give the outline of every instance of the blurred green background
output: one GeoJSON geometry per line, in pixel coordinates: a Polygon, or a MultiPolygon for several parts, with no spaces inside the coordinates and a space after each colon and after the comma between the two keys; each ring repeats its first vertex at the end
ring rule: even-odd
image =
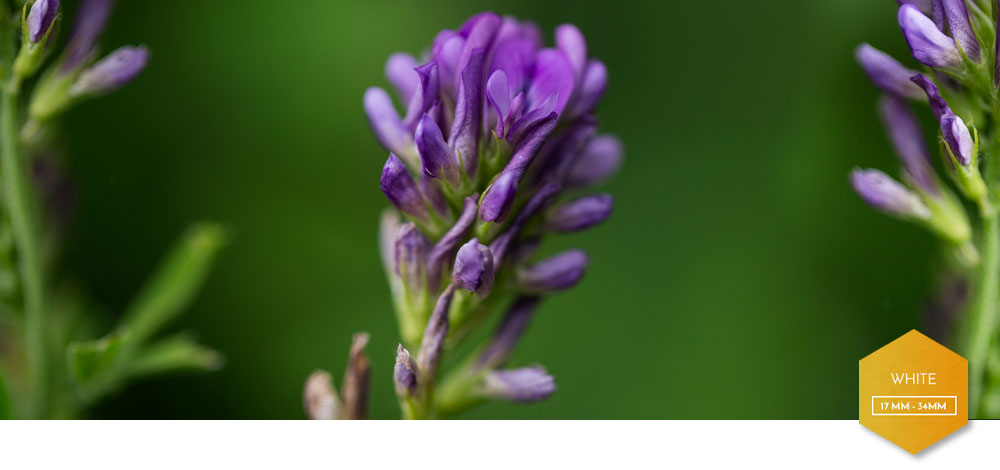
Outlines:
{"type": "Polygon", "coordinates": [[[853,61],[853,48],[863,40],[903,58],[907,49],[896,25],[892,0],[777,0],[768,2],[394,1],[121,1],[103,42],[108,47],[143,42],[153,50],[151,65],[139,80],[119,93],[75,108],[65,122],[71,174],[76,178],[80,208],[66,255],[67,269],[113,312],[124,306],[171,242],[195,219],[210,218],[228,223],[235,234],[199,299],[178,326],[225,353],[227,364],[219,373],[158,379],[133,385],[97,408],[95,418],[300,418],[302,382],[315,367],[342,374],[352,332],[370,331],[374,377],[373,418],[399,417],[390,379],[397,336],[376,247],[377,214],[387,203],[376,184],[386,153],[374,143],[360,105],[364,88],[385,85],[383,62],[394,51],[420,52],[442,28],[456,27],[469,15],[487,9],[533,19],[548,33],[561,22],[574,22],[586,33],[590,52],[607,63],[611,84],[599,113],[604,131],[619,134],[627,148],[624,170],[604,188],[618,198],[612,221],[588,233],[550,241],[549,249],[578,245],[591,253],[591,269],[579,288],[546,301],[514,358],[518,363],[543,363],[556,377],[559,390],[550,401],[530,406],[488,404],[467,415],[471,418],[855,418],[857,360],[922,322],[922,308],[933,282],[936,252],[929,234],[871,211],[850,191],[846,174],[854,165],[897,168],[874,111],[876,93],[853,61]]]}

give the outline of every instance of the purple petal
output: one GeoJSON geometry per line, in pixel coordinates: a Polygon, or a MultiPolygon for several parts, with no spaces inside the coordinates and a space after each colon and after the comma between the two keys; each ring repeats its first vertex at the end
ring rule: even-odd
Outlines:
{"type": "MultiPolygon", "coordinates": [[[[410,150],[413,146],[412,136],[403,124],[387,92],[379,87],[371,87],[366,90],[364,97],[364,107],[371,128],[380,144],[389,151],[408,158],[414,153],[410,150]]],[[[409,162],[412,164],[420,162],[409,162]]]]}
{"type": "Polygon", "coordinates": [[[601,223],[611,215],[613,204],[613,198],[605,193],[582,197],[554,208],[548,214],[546,218],[546,226],[551,230],[564,233],[579,231],[592,227],[601,223]]]}
{"type": "Polygon", "coordinates": [[[471,56],[467,66],[462,73],[462,78],[451,131],[449,135],[449,145],[459,156],[468,175],[475,175],[478,162],[478,144],[481,127],[483,95],[483,69],[484,53],[482,49],[477,49],[475,53],[471,56]]]}
{"type": "Polygon", "coordinates": [[[62,64],[62,71],[70,71],[83,64],[84,60],[94,51],[96,40],[103,31],[113,6],[113,0],[83,0],[78,8],[73,31],[66,50],[65,59],[62,64]]]}
{"type": "Polygon", "coordinates": [[[400,225],[395,238],[395,270],[409,291],[416,292],[424,289],[425,269],[425,260],[430,246],[428,241],[416,226],[411,223],[400,225]]]}
{"type": "Polygon", "coordinates": [[[562,253],[555,255],[530,266],[525,267],[518,271],[517,276],[518,285],[525,291],[537,293],[543,293],[554,292],[568,289],[576,285],[582,278],[586,270],[588,259],[587,254],[580,250],[569,250],[562,253]]]}
{"type": "Polygon", "coordinates": [[[598,126],[597,120],[588,114],[573,121],[568,128],[558,133],[554,138],[550,139],[540,151],[533,165],[536,169],[534,173],[534,181],[544,181],[549,179],[562,181],[570,168],[580,156],[585,148],[593,138],[598,126]]]}
{"type": "Polygon", "coordinates": [[[504,169],[498,179],[486,191],[480,207],[480,216],[484,221],[493,222],[502,222],[507,216],[511,208],[518,185],[525,172],[537,154],[542,145],[556,127],[557,116],[553,113],[532,128],[526,131],[524,137],[516,149],[510,161],[504,169]]]}
{"type": "Polygon", "coordinates": [[[959,68],[961,64],[961,57],[954,41],[939,30],[935,23],[911,5],[903,5],[899,11],[898,18],[900,26],[915,59],[928,66],[942,68],[959,68]]]}
{"type": "Polygon", "coordinates": [[[477,198],[473,196],[465,199],[462,212],[458,220],[435,245],[428,256],[427,260],[429,284],[433,290],[437,289],[439,280],[444,267],[444,261],[449,258],[459,244],[474,221],[477,207],[477,198]]]}
{"type": "Polygon", "coordinates": [[[917,72],[905,67],[887,54],[867,44],[862,44],[854,51],[857,60],[874,84],[883,90],[895,96],[912,99],[921,99],[925,96],[922,90],[911,79],[917,72]]]}
{"type": "Polygon", "coordinates": [[[603,63],[597,60],[591,60],[587,66],[573,102],[570,106],[571,110],[570,115],[571,118],[591,112],[595,108],[602,98],[607,88],[607,72],[603,63]]]}
{"type": "Polygon", "coordinates": [[[417,365],[403,345],[399,344],[397,350],[397,354],[394,369],[393,379],[396,392],[398,397],[410,397],[416,394],[418,384],[417,371],[417,365]]]}
{"type": "Polygon", "coordinates": [[[494,115],[496,120],[495,131],[499,137],[503,137],[504,133],[504,119],[510,114],[511,96],[506,73],[502,70],[496,70],[488,79],[486,87],[486,92],[489,105],[494,111],[494,115]]]}
{"type": "Polygon", "coordinates": [[[968,58],[974,62],[981,62],[982,58],[982,53],[978,40],[973,31],[970,21],[969,14],[965,0],[941,0],[944,12],[949,24],[950,30],[956,41],[968,58]]]}
{"type": "Polygon", "coordinates": [[[925,91],[927,97],[931,108],[937,120],[939,120],[948,115],[954,114],[944,99],[940,96],[938,88],[926,75],[918,74],[911,78],[912,81],[925,91]]]}
{"type": "Polygon", "coordinates": [[[511,102],[510,110],[504,121],[504,125],[505,133],[509,135],[510,134],[510,130],[516,121],[520,116],[524,106],[524,100],[525,94],[522,92],[514,96],[511,102]]]}
{"type": "Polygon", "coordinates": [[[902,5],[909,4],[914,6],[926,15],[931,14],[932,10],[932,0],[897,0],[898,5],[902,5]]]}
{"type": "Polygon", "coordinates": [[[459,287],[478,294],[482,297],[486,296],[492,288],[494,281],[494,267],[492,254],[488,247],[479,243],[478,238],[473,238],[458,250],[453,271],[453,280],[459,287]]]}
{"type": "Polygon", "coordinates": [[[531,81],[526,94],[527,109],[535,109],[552,96],[557,96],[557,101],[554,109],[557,114],[561,114],[573,91],[574,85],[574,79],[573,66],[562,51],[555,49],[542,49],[537,53],[535,66],[531,81]]]}
{"type": "Polygon", "coordinates": [[[923,219],[930,217],[929,209],[921,202],[918,196],[902,185],[880,171],[872,169],[867,170],[855,169],[851,174],[851,182],[856,192],[869,204],[879,210],[891,215],[903,217],[911,217],[923,219]]]}
{"type": "Polygon", "coordinates": [[[490,342],[477,359],[476,366],[480,368],[494,368],[506,363],[534,315],[540,299],[536,297],[520,297],[511,305],[495,331],[490,342]]]}
{"type": "Polygon", "coordinates": [[[603,135],[593,139],[582,153],[569,169],[565,178],[566,185],[572,187],[588,187],[599,183],[605,180],[617,171],[622,162],[623,146],[618,138],[610,135],[603,135]]]}
{"type": "Polygon", "coordinates": [[[133,47],[125,46],[116,50],[92,66],[82,72],[72,87],[71,93],[82,95],[106,93],[119,88],[133,80],[145,67],[149,58],[148,49],[144,46],[133,47]]]}
{"type": "Polygon", "coordinates": [[[897,154],[903,162],[907,172],[922,189],[930,194],[935,195],[940,192],[930,164],[930,158],[925,139],[916,116],[906,103],[899,98],[886,96],[879,101],[879,111],[885,128],[897,154]]]}
{"type": "Polygon", "coordinates": [[[974,142],[968,128],[962,119],[953,114],[943,117],[940,124],[943,138],[957,161],[964,167],[970,165],[974,157],[974,142]]]}
{"type": "Polygon", "coordinates": [[[479,215],[482,220],[490,222],[499,221],[505,219],[513,203],[517,188],[518,182],[518,175],[512,172],[504,172],[486,189],[486,193],[480,205],[479,215]]]}
{"type": "Polygon", "coordinates": [[[542,44],[542,34],[537,25],[529,21],[522,22],[513,17],[508,15],[503,17],[501,25],[494,40],[494,45],[499,45],[511,39],[523,39],[529,41],[537,49],[542,44]]]}
{"type": "Polygon", "coordinates": [[[392,203],[401,211],[421,223],[428,223],[430,219],[426,201],[405,166],[394,153],[390,155],[383,169],[380,180],[380,187],[392,203]]]}
{"type": "Polygon", "coordinates": [[[409,103],[412,99],[420,83],[420,80],[415,70],[417,64],[414,58],[409,54],[400,52],[392,54],[388,59],[385,66],[385,74],[387,78],[393,85],[396,89],[404,103],[409,103]]]}
{"type": "Polygon", "coordinates": [[[28,36],[31,43],[37,44],[48,31],[53,22],[57,16],[60,4],[59,0],[37,0],[32,5],[26,21],[28,36]]]}
{"type": "Polygon", "coordinates": [[[459,63],[465,43],[465,39],[461,36],[451,31],[445,30],[438,35],[434,42],[433,55],[435,61],[438,65],[439,74],[442,90],[446,95],[454,99],[457,94],[457,90],[458,86],[454,77],[460,72],[459,63]]]}
{"type": "Polygon", "coordinates": [[[406,116],[403,121],[403,124],[408,130],[415,129],[420,118],[425,114],[429,113],[434,105],[439,103],[440,85],[440,81],[436,62],[432,61],[418,67],[414,71],[418,78],[418,85],[410,101],[406,116]]]}
{"type": "Polygon", "coordinates": [[[547,205],[563,188],[557,183],[552,181],[548,181],[541,185],[528,201],[517,215],[512,224],[491,243],[490,249],[493,254],[495,270],[500,270],[505,260],[505,256],[517,239],[524,224],[547,205]]]}
{"type": "Polygon", "coordinates": [[[439,298],[426,327],[417,358],[417,363],[424,376],[430,380],[434,378],[449,326],[449,310],[455,289],[453,285],[445,289],[439,298]]]}
{"type": "Polygon", "coordinates": [[[514,38],[498,44],[495,52],[490,62],[490,74],[502,69],[507,75],[511,96],[526,90],[532,69],[534,69],[537,46],[533,41],[523,38],[514,38]]]}
{"type": "Polygon", "coordinates": [[[583,77],[583,73],[587,63],[587,47],[585,39],[581,32],[575,25],[569,24],[565,24],[556,28],[555,33],[555,41],[558,49],[562,51],[571,64],[578,82],[583,77]]]}
{"type": "Polygon", "coordinates": [[[459,162],[445,141],[441,132],[434,120],[429,115],[424,114],[416,130],[416,144],[421,160],[424,173],[429,176],[436,178],[444,177],[450,184],[457,185],[459,181],[459,162]]]}
{"type": "MultiPolygon", "coordinates": [[[[462,71],[462,76],[453,77],[457,89],[461,88],[460,84],[464,79],[465,71],[473,56],[481,49],[484,54],[488,51],[499,28],[501,21],[497,15],[491,12],[485,12],[472,17],[459,32],[466,38],[461,55],[457,64],[457,70],[462,71]]],[[[477,68],[480,74],[484,73],[480,64],[477,68]]],[[[480,81],[484,78],[480,77],[480,81]]]]}
{"type": "Polygon", "coordinates": [[[491,398],[522,403],[534,403],[545,399],[552,395],[556,389],[554,380],[542,366],[532,366],[517,369],[500,371],[492,371],[485,376],[485,394],[491,398]]]}

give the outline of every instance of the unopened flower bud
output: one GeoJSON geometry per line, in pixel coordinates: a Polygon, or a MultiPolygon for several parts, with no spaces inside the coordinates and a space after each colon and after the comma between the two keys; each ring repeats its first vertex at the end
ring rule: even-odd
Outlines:
{"type": "Polygon", "coordinates": [[[566,233],[580,231],[600,224],[610,216],[613,208],[613,198],[606,194],[595,194],[582,197],[555,207],[547,214],[545,223],[547,228],[556,232],[566,233]]]}
{"type": "Polygon", "coordinates": [[[431,381],[435,375],[449,326],[449,312],[455,289],[453,285],[446,288],[439,298],[426,327],[417,358],[417,363],[424,377],[431,381]]]}
{"type": "Polygon", "coordinates": [[[116,50],[87,69],[83,71],[70,90],[70,94],[77,96],[103,94],[117,89],[132,81],[145,67],[149,58],[148,49],[144,46],[133,47],[125,46],[116,50]]]}
{"type": "Polygon", "coordinates": [[[522,403],[531,403],[543,400],[552,395],[556,389],[554,378],[548,374],[544,367],[538,365],[516,369],[493,371],[486,375],[484,385],[484,394],[491,398],[522,403]]]}
{"type": "Polygon", "coordinates": [[[953,40],[940,31],[933,21],[922,13],[915,7],[911,5],[904,5],[899,9],[898,20],[902,31],[915,59],[923,64],[931,67],[956,69],[961,67],[961,56],[953,40]]]}
{"type": "Polygon", "coordinates": [[[406,348],[399,344],[397,349],[397,353],[394,371],[394,384],[397,395],[401,398],[405,398],[413,396],[416,392],[418,384],[417,371],[417,365],[406,348]]]}
{"type": "Polygon", "coordinates": [[[370,362],[364,351],[370,336],[366,333],[356,333],[353,337],[350,351],[349,360],[343,383],[343,419],[363,419],[367,418],[370,380],[370,362]]]}
{"type": "Polygon", "coordinates": [[[494,281],[494,269],[492,253],[488,247],[479,243],[478,238],[473,238],[458,250],[453,271],[453,278],[456,284],[469,291],[477,293],[484,298],[492,288],[494,281]]]}
{"type": "Polygon", "coordinates": [[[867,44],[862,44],[857,48],[855,53],[856,59],[874,84],[884,91],[898,97],[913,99],[924,99],[925,95],[921,89],[909,79],[918,73],[904,66],[887,54],[867,44]]]}
{"type": "Polygon", "coordinates": [[[930,211],[917,195],[879,170],[871,169],[867,170],[855,169],[851,174],[851,182],[857,193],[870,205],[881,211],[894,216],[908,218],[926,219],[930,217],[930,211]]]}
{"type": "Polygon", "coordinates": [[[555,292],[568,289],[576,285],[582,278],[586,270],[588,259],[586,253],[581,250],[569,250],[553,256],[532,265],[521,268],[517,274],[517,283],[520,288],[529,292],[544,293],[555,292]]]}
{"type": "Polygon", "coordinates": [[[432,223],[426,200],[404,164],[396,155],[391,153],[384,166],[380,180],[380,186],[383,192],[398,209],[418,223],[426,225],[432,223]]]}
{"type": "Polygon", "coordinates": [[[978,63],[982,61],[982,52],[977,38],[974,32],[970,21],[969,12],[966,4],[966,0],[939,0],[942,6],[949,25],[949,28],[957,43],[967,57],[972,61],[978,63]]]}
{"type": "Polygon", "coordinates": [[[58,15],[60,0],[37,0],[32,5],[25,22],[27,37],[32,44],[38,44],[49,31],[58,15]]]}

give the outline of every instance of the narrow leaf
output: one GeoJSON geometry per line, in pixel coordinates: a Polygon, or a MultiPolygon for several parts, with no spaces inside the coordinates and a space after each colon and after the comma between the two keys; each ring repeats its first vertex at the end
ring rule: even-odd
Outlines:
{"type": "Polygon", "coordinates": [[[211,371],[219,369],[223,362],[222,356],[217,352],[196,343],[186,336],[179,335],[154,343],[136,356],[129,364],[129,376],[140,377],[180,371],[211,371]]]}
{"type": "Polygon", "coordinates": [[[177,317],[190,303],[200,288],[220,248],[225,242],[226,236],[222,227],[216,223],[202,222],[190,228],[179,243],[174,247],[134,300],[127,312],[123,325],[132,332],[131,341],[135,344],[142,344],[169,322],[177,317]]]}

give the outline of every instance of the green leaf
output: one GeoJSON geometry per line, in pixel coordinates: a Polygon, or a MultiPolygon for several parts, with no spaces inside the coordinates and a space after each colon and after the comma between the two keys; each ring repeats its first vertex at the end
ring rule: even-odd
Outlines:
{"type": "Polygon", "coordinates": [[[179,335],[154,343],[143,351],[130,361],[128,372],[130,376],[139,377],[181,371],[211,371],[219,369],[224,361],[220,353],[200,345],[184,335],[179,335]]]}
{"type": "Polygon", "coordinates": [[[74,342],[69,345],[67,352],[70,372],[75,381],[80,385],[86,387],[90,386],[100,374],[106,374],[113,369],[124,341],[129,335],[127,331],[119,331],[97,340],[81,342],[74,342]]]}
{"type": "Polygon", "coordinates": [[[209,222],[202,222],[190,228],[180,241],[171,251],[134,300],[126,313],[123,325],[131,331],[131,343],[138,346],[145,342],[169,322],[177,317],[190,303],[200,288],[219,250],[226,240],[225,230],[218,224],[209,222]]]}

